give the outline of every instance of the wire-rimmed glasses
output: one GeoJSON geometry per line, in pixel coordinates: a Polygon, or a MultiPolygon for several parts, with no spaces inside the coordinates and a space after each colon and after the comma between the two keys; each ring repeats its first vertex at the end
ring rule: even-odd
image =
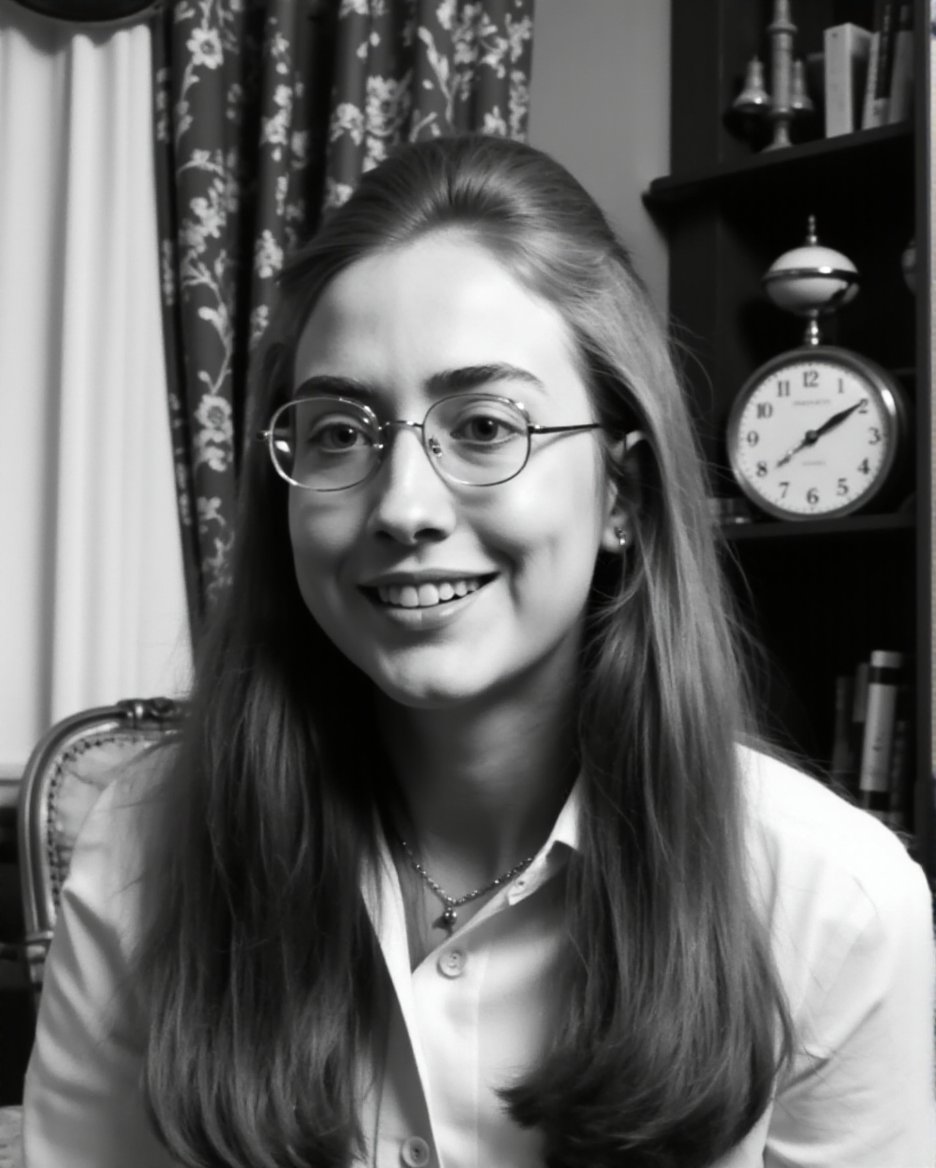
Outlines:
{"type": "Polygon", "coordinates": [[[431,404],[422,422],[400,419],[381,422],[372,408],[356,400],[334,396],[306,397],[287,402],[274,412],[268,428],[257,436],[266,442],[274,466],[279,475],[292,485],[316,491],[339,491],[362,483],[374,473],[382,461],[390,431],[398,427],[418,431],[430,464],[445,481],[465,486],[494,486],[516,477],[525,467],[530,455],[532,435],[582,432],[601,428],[599,423],[558,426],[541,426],[531,423],[523,403],[497,395],[476,393],[447,396],[431,404]]]}

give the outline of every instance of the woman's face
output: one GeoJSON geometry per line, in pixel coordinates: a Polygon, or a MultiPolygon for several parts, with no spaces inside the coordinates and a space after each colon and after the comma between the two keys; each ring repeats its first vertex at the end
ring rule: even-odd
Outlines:
{"type": "MultiPolygon", "coordinates": [[[[289,524],[298,584],[309,611],[338,648],[391,699],[406,706],[425,708],[563,690],[573,681],[590,583],[599,548],[616,551],[619,514],[604,472],[600,431],[533,437],[529,462],[517,477],[493,487],[459,486],[443,481],[432,467],[416,430],[393,428],[380,469],[362,484],[329,493],[290,487],[289,524]]],[[[360,260],[331,282],[300,335],[295,368],[296,397],[337,392],[366,401],[381,419],[421,421],[435,400],[452,392],[452,381],[524,402],[532,422],[543,426],[592,423],[595,413],[577,365],[571,335],[558,311],[520,285],[482,246],[452,232],[360,260]]]]}

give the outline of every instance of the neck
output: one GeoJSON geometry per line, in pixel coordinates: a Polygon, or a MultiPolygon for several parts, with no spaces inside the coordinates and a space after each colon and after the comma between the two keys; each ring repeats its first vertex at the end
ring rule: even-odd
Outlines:
{"type": "Polygon", "coordinates": [[[381,699],[378,706],[384,742],[404,798],[406,815],[398,825],[426,864],[459,869],[479,883],[508,869],[540,847],[548,835],[577,773],[573,707],[569,698],[516,705],[500,702],[479,709],[446,711],[403,708],[381,699]]]}

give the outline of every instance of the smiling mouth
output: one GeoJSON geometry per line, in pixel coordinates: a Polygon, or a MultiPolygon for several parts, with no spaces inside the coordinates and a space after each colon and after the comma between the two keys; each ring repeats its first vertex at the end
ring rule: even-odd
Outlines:
{"type": "Polygon", "coordinates": [[[410,609],[427,608],[443,605],[462,598],[477,591],[491,580],[492,576],[433,581],[424,581],[417,584],[387,585],[365,588],[365,592],[384,606],[410,609]]]}

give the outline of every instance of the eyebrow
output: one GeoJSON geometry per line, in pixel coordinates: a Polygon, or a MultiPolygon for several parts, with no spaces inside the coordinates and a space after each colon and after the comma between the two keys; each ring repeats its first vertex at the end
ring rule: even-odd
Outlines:
{"type": "MultiPolygon", "coordinates": [[[[467,391],[504,382],[521,382],[541,390],[546,389],[539,377],[524,368],[507,363],[489,363],[445,370],[432,374],[425,383],[428,392],[441,396],[447,394],[467,391]]],[[[381,394],[379,386],[358,379],[334,374],[320,374],[308,378],[295,389],[293,396],[298,397],[319,393],[356,399],[371,399],[381,394]]]]}

